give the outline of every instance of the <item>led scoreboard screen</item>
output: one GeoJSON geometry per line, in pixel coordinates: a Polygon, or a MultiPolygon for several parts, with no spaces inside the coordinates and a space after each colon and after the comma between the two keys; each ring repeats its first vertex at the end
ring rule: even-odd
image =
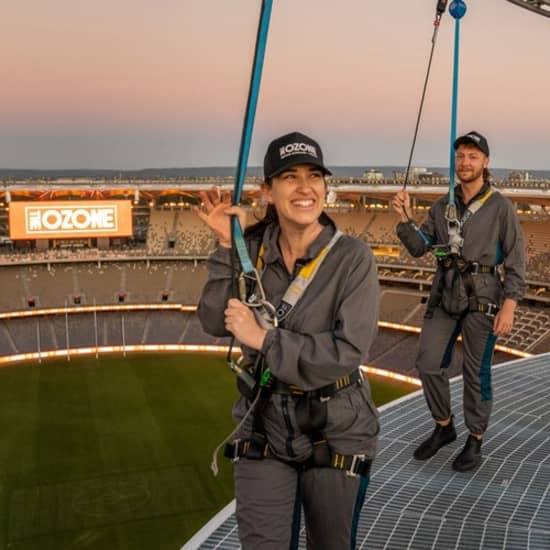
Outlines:
{"type": "Polygon", "coordinates": [[[114,201],[66,201],[26,202],[12,201],[9,206],[9,224],[10,236],[11,240],[24,239],[52,239],[107,237],[125,237],[132,236],[132,208],[130,200],[116,200],[114,201]]]}

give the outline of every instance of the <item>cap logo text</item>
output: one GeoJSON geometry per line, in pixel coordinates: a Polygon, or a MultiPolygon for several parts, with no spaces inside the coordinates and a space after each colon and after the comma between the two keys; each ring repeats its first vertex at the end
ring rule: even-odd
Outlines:
{"type": "Polygon", "coordinates": [[[279,152],[281,160],[293,155],[300,154],[306,154],[318,159],[317,149],[312,145],[301,142],[296,142],[294,143],[290,143],[284,146],[280,147],[279,152]]]}

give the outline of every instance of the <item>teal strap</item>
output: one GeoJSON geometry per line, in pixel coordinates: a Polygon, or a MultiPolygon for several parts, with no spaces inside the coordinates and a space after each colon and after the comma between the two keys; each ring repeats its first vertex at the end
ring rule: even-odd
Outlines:
{"type": "Polygon", "coordinates": [[[456,124],[457,116],[458,94],[459,53],[460,35],[460,20],[464,15],[466,11],[466,6],[462,0],[454,0],[451,4],[449,11],[455,20],[454,54],[453,73],[452,107],[451,120],[451,132],[449,182],[449,205],[455,205],[455,199],[454,188],[455,180],[455,158],[454,143],[456,139],[456,124]]]}
{"type": "Polygon", "coordinates": [[[243,272],[247,274],[252,274],[255,270],[249,255],[238,216],[232,216],[231,220],[232,222],[232,231],[233,241],[243,272]]]}
{"type": "Polygon", "coordinates": [[[262,5],[256,43],[253,66],[245,115],[241,139],[233,199],[233,204],[236,205],[240,203],[243,189],[249,153],[260,86],[270,18],[272,7],[272,0],[263,0],[262,5]]]}
{"type": "MultiPolygon", "coordinates": [[[[243,190],[254,122],[259,93],[267,40],[270,17],[272,8],[272,0],[263,0],[261,10],[256,42],[254,58],[248,97],[241,138],[232,204],[236,205],[240,204],[243,190]]],[[[232,232],[233,244],[237,252],[243,271],[248,274],[254,272],[254,267],[250,259],[238,218],[234,215],[232,219],[232,232]]]]}

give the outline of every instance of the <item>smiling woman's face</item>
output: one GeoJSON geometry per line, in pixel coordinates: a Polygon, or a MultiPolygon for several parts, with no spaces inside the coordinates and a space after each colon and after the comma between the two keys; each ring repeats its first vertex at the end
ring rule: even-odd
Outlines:
{"type": "Polygon", "coordinates": [[[264,185],[264,192],[268,202],[274,205],[278,213],[279,221],[283,226],[287,224],[291,226],[303,228],[317,223],[324,207],[326,188],[323,171],[312,165],[305,164],[294,166],[273,177],[270,185],[264,185]]]}

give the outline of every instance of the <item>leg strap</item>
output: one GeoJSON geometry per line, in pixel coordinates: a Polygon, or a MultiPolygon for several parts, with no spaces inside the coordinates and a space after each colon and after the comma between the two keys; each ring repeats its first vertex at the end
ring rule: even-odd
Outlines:
{"type": "Polygon", "coordinates": [[[299,470],[306,470],[312,468],[323,468],[327,467],[339,470],[345,470],[348,476],[365,476],[369,474],[373,462],[362,454],[352,455],[344,455],[331,451],[325,440],[319,443],[319,448],[324,447],[323,455],[329,456],[327,461],[323,456],[321,463],[317,462],[318,453],[315,453],[315,446],[312,456],[305,461],[300,462],[296,461],[284,461],[273,455],[269,446],[266,442],[263,448],[259,449],[252,439],[238,439],[230,443],[226,444],[224,455],[233,461],[236,461],[243,457],[249,459],[255,460],[269,458],[279,460],[299,470]]]}

